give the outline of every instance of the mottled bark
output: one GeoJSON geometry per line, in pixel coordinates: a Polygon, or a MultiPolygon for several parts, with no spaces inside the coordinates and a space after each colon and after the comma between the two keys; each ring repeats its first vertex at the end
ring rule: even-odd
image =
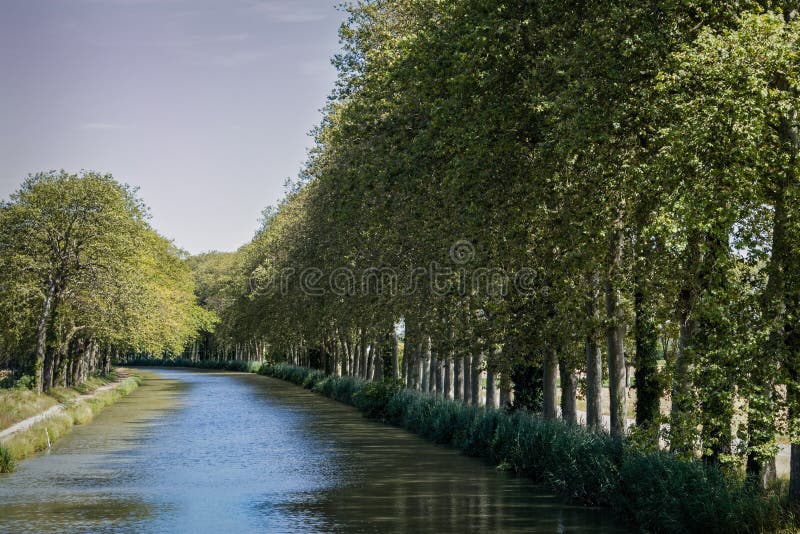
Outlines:
{"type": "Polygon", "coordinates": [[[37,325],[37,341],[35,351],[35,374],[36,390],[39,394],[44,390],[45,380],[44,372],[47,334],[53,303],[56,297],[57,287],[56,281],[51,278],[47,288],[42,306],[42,310],[37,325]]]}
{"type": "Polygon", "coordinates": [[[561,405],[562,419],[569,424],[577,424],[577,410],[576,403],[578,379],[575,371],[571,369],[562,361],[559,364],[559,368],[561,383],[561,405]]]}
{"type": "Polygon", "coordinates": [[[396,332],[393,324],[390,334],[391,346],[392,350],[391,357],[391,380],[398,380],[401,376],[400,372],[399,353],[399,344],[396,332]]]}
{"type": "Polygon", "coordinates": [[[486,392],[485,405],[489,408],[496,408],[496,376],[494,371],[490,365],[486,371],[486,392]]]}
{"type": "Polygon", "coordinates": [[[430,380],[430,365],[431,361],[430,338],[428,338],[421,352],[421,391],[426,393],[430,392],[431,387],[430,380]]]}
{"type": "Polygon", "coordinates": [[[470,404],[474,406],[481,406],[483,403],[481,398],[482,382],[481,378],[483,359],[483,355],[479,352],[473,355],[471,370],[471,389],[470,404]]]}
{"type": "Polygon", "coordinates": [[[626,429],[627,411],[626,363],[624,349],[625,326],[620,291],[618,285],[622,265],[623,243],[623,231],[618,227],[612,233],[609,244],[610,263],[608,275],[605,282],[606,321],[607,321],[606,333],[609,375],[610,419],[610,430],[612,435],[624,435],[626,429]]]}
{"type": "Polygon", "coordinates": [[[443,394],[446,399],[454,399],[454,359],[452,351],[446,359],[444,363],[444,387],[443,394]]]}
{"type": "Polygon", "coordinates": [[[499,401],[500,407],[509,407],[513,402],[513,385],[508,372],[503,372],[500,376],[499,380],[500,388],[500,392],[499,401]]]}
{"type": "Polygon", "coordinates": [[[454,384],[453,399],[460,401],[464,399],[464,359],[462,355],[454,359],[454,384]]]}
{"type": "Polygon", "coordinates": [[[373,380],[382,381],[384,378],[384,374],[383,355],[381,349],[377,345],[373,345],[373,351],[374,353],[373,358],[374,362],[373,369],[373,380]]]}
{"type": "Polygon", "coordinates": [[[548,347],[545,352],[543,367],[544,392],[543,415],[545,419],[556,419],[558,415],[558,398],[557,391],[558,369],[558,356],[556,351],[552,348],[548,347]]]}
{"type": "Polygon", "coordinates": [[[586,382],[587,413],[586,418],[586,425],[590,428],[602,428],[602,410],[601,406],[602,388],[602,355],[600,347],[597,341],[599,337],[598,326],[600,322],[598,306],[599,294],[599,277],[597,273],[587,276],[587,283],[589,290],[586,301],[586,314],[588,323],[585,340],[586,382]]]}
{"type": "Polygon", "coordinates": [[[467,404],[472,404],[472,369],[473,355],[469,353],[464,356],[463,377],[464,384],[463,401],[467,404]]]}
{"type": "Polygon", "coordinates": [[[645,286],[646,282],[641,278],[645,275],[640,273],[637,277],[636,287],[634,293],[635,329],[635,357],[634,362],[636,385],[636,424],[640,427],[650,427],[658,424],[660,417],[660,407],[661,389],[658,374],[658,333],[655,319],[654,306],[650,298],[649,289],[645,286]]]}

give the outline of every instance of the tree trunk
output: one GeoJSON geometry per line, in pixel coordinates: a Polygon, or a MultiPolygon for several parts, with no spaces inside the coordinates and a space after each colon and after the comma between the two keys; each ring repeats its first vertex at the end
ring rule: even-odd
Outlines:
{"type": "Polygon", "coordinates": [[[559,364],[561,383],[561,405],[562,419],[569,424],[573,425],[577,424],[577,414],[576,403],[578,379],[576,373],[572,370],[562,361],[559,364]]]}
{"type": "Polygon", "coordinates": [[[445,398],[450,400],[454,399],[454,356],[451,351],[445,361],[444,384],[444,391],[443,393],[445,398]]]}
{"type": "Polygon", "coordinates": [[[556,351],[551,348],[547,348],[545,354],[543,368],[544,392],[543,415],[545,419],[553,420],[557,418],[558,414],[557,406],[558,406],[557,384],[558,376],[558,356],[556,351]]]}
{"type": "Polygon", "coordinates": [[[56,282],[51,278],[44,299],[40,316],[37,326],[37,341],[35,351],[35,384],[37,393],[42,393],[44,389],[44,372],[46,340],[48,331],[48,326],[50,319],[52,306],[56,295],[56,282]]]}
{"type": "Polygon", "coordinates": [[[464,356],[463,377],[464,384],[463,401],[467,404],[472,404],[472,366],[473,357],[472,353],[468,353],[464,356]]]}
{"type": "Polygon", "coordinates": [[[440,366],[438,356],[432,355],[430,360],[431,364],[430,373],[431,371],[430,386],[430,394],[441,394],[440,383],[440,366]]]}
{"type": "Polygon", "coordinates": [[[382,381],[384,380],[384,376],[383,355],[380,349],[377,345],[373,345],[373,351],[374,353],[373,357],[374,363],[373,367],[374,371],[373,376],[373,380],[382,381]]]}
{"type": "Polygon", "coordinates": [[[351,376],[350,360],[351,362],[351,354],[349,344],[347,340],[340,334],[340,341],[342,345],[343,354],[342,367],[342,374],[345,376],[351,376]]]}
{"type": "Polygon", "coordinates": [[[486,397],[485,404],[487,408],[496,408],[496,378],[494,370],[490,367],[487,367],[486,374],[486,397]]]}
{"type": "MultiPolygon", "coordinates": [[[[654,306],[651,297],[647,273],[643,271],[642,263],[647,260],[637,260],[637,271],[635,276],[634,303],[635,323],[634,327],[635,339],[635,355],[634,362],[636,386],[636,423],[638,427],[650,427],[659,424],[661,390],[658,375],[658,332],[656,326],[654,306]]],[[[638,256],[642,258],[647,257],[649,249],[641,250],[638,256]]]]}
{"type": "Polygon", "coordinates": [[[436,391],[437,395],[444,396],[445,368],[445,364],[446,360],[438,356],[437,355],[436,362],[436,371],[437,375],[436,386],[437,390],[436,391]]]}
{"type": "Polygon", "coordinates": [[[500,396],[499,403],[501,408],[506,408],[511,406],[513,402],[513,387],[508,372],[504,371],[500,376],[499,382],[500,384],[500,396]]]}
{"type": "Polygon", "coordinates": [[[403,353],[402,351],[401,378],[402,384],[407,388],[411,388],[410,369],[408,360],[409,356],[408,346],[404,343],[403,353]]]}
{"type": "Polygon", "coordinates": [[[464,360],[463,356],[455,357],[454,364],[454,389],[453,396],[454,400],[461,401],[464,399],[464,360]]]}
{"type": "Polygon", "coordinates": [[[800,444],[793,443],[791,444],[790,459],[790,474],[789,497],[789,501],[792,506],[796,508],[800,505],[800,444]]]}
{"type": "Polygon", "coordinates": [[[393,324],[390,334],[392,347],[391,366],[391,380],[397,380],[401,377],[400,373],[399,352],[399,345],[397,335],[393,324]]]}
{"type": "Polygon", "coordinates": [[[430,336],[426,336],[425,350],[427,383],[427,393],[435,393],[436,383],[436,370],[434,358],[432,351],[432,341],[430,336]]]}
{"type": "Polygon", "coordinates": [[[421,366],[421,391],[427,394],[430,390],[430,356],[431,358],[430,349],[430,344],[428,341],[420,354],[421,366]]]}
{"type": "Polygon", "coordinates": [[[596,272],[592,275],[586,277],[589,288],[589,293],[586,302],[586,308],[588,324],[585,342],[586,376],[586,390],[587,406],[586,425],[590,428],[602,428],[602,353],[597,341],[598,337],[597,326],[600,322],[597,303],[599,296],[599,278],[596,272]]]}
{"type": "Polygon", "coordinates": [[[45,349],[45,354],[43,374],[44,386],[43,384],[44,391],[48,391],[52,388],[54,375],[55,351],[56,350],[53,346],[45,349]]]}
{"type": "Polygon", "coordinates": [[[367,345],[367,349],[365,353],[366,371],[366,379],[370,381],[374,380],[375,376],[375,346],[374,342],[367,345]]]}
{"type": "Polygon", "coordinates": [[[610,430],[612,435],[624,435],[626,430],[627,412],[626,366],[624,348],[625,326],[620,291],[616,285],[620,276],[620,272],[622,260],[623,234],[621,229],[617,228],[612,234],[610,241],[610,271],[606,281],[605,293],[607,326],[606,331],[609,372],[610,421],[610,430]]]}
{"type": "MultiPolygon", "coordinates": [[[[692,388],[690,347],[697,327],[693,312],[697,293],[697,279],[700,261],[700,235],[697,231],[689,236],[687,247],[686,271],[687,276],[679,293],[677,307],[679,327],[679,336],[671,396],[671,408],[670,423],[672,435],[684,436],[692,422],[686,420],[692,405],[689,396],[692,388]]],[[[673,450],[691,447],[692,443],[676,443],[673,439],[670,445],[673,450]]]]}
{"type": "Polygon", "coordinates": [[[366,331],[362,329],[361,340],[361,363],[360,361],[361,378],[365,380],[369,380],[369,365],[370,347],[366,337],[366,331]]]}
{"type": "Polygon", "coordinates": [[[480,399],[481,387],[481,378],[482,356],[480,352],[478,352],[472,356],[471,375],[471,387],[470,404],[477,407],[482,404],[480,399]]]}

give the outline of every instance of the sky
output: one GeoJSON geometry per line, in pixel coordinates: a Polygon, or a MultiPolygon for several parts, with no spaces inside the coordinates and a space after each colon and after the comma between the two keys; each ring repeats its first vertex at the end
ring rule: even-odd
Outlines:
{"type": "Polygon", "coordinates": [[[313,142],[308,133],[317,125],[337,75],[329,60],[339,49],[337,29],[346,16],[335,8],[341,0],[0,0],[0,198],[7,198],[28,174],[61,168],[74,173],[84,169],[113,174],[116,179],[136,187],[150,209],[154,228],[192,254],[210,250],[234,250],[252,238],[262,209],[283,197],[285,179],[296,177],[313,142]]]}

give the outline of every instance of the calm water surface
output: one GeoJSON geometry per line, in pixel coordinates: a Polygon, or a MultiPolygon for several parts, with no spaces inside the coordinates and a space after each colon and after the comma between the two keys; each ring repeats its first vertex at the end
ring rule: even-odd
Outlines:
{"type": "Polygon", "coordinates": [[[20,463],[16,474],[0,475],[0,532],[528,532],[619,532],[608,513],[564,505],[536,486],[446,448],[435,446],[402,430],[368,421],[352,408],[281,381],[254,375],[159,369],[133,394],[103,412],[90,424],[75,428],[46,454],[20,463]]]}

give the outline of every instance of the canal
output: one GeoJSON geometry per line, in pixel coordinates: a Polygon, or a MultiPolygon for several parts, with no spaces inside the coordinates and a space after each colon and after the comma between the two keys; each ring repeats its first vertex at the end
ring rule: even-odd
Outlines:
{"type": "Polygon", "coordinates": [[[100,413],[92,423],[76,428],[44,454],[19,463],[17,473],[0,476],[0,532],[504,532],[620,532],[608,512],[566,505],[529,481],[500,472],[483,462],[427,442],[400,429],[368,421],[354,409],[287,383],[257,375],[173,370],[146,371],[147,379],[137,391],[100,413]]]}

